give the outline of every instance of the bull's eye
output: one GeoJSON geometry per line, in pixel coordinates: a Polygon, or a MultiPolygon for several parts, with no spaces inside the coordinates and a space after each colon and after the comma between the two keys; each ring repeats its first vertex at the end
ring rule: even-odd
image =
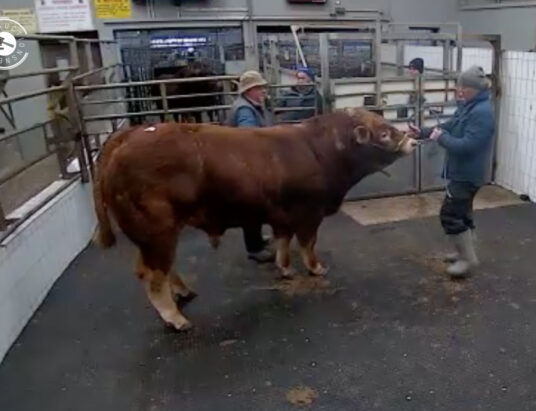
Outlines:
{"type": "Polygon", "coordinates": [[[380,137],[380,141],[385,142],[386,142],[390,141],[391,137],[391,135],[390,131],[385,131],[381,133],[379,137],[380,137]]]}

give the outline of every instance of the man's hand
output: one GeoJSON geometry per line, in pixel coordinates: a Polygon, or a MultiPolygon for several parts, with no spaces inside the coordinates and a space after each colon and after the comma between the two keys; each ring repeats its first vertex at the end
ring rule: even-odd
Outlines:
{"type": "Polygon", "coordinates": [[[437,127],[435,127],[429,138],[434,141],[437,141],[442,134],[443,134],[443,130],[441,128],[437,127]]]}
{"type": "Polygon", "coordinates": [[[416,139],[420,139],[421,137],[421,129],[414,124],[415,123],[408,122],[408,128],[409,128],[408,132],[408,136],[409,136],[416,139]]]}
{"type": "Polygon", "coordinates": [[[419,137],[421,132],[420,128],[415,125],[411,123],[408,123],[409,131],[417,137],[419,137]]]}

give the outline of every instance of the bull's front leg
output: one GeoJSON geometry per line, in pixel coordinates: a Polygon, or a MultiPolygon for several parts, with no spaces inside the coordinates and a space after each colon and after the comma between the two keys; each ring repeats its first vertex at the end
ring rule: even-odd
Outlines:
{"type": "Polygon", "coordinates": [[[283,224],[272,224],[272,228],[274,235],[276,246],[276,264],[280,271],[283,278],[292,278],[296,271],[290,266],[291,261],[289,248],[291,240],[293,236],[292,230],[287,226],[283,224]]]}
{"type": "Polygon", "coordinates": [[[303,263],[311,274],[317,276],[322,276],[326,275],[330,268],[321,263],[316,255],[314,250],[317,240],[317,232],[318,226],[314,227],[305,227],[297,232],[298,240],[300,244],[303,263]]]}
{"type": "Polygon", "coordinates": [[[289,247],[291,239],[291,236],[282,236],[280,237],[276,237],[276,243],[277,247],[276,254],[276,265],[280,270],[283,278],[291,278],[295,275],[295,271],[290,265],[290,256],[289,247]]]}

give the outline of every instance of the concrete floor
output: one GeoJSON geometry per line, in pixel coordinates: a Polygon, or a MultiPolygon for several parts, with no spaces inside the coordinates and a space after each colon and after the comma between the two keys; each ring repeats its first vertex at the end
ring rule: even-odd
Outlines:
{"type": "MultiPolygon", "coordinates": [[[[342,210],[359,223],[363,225],[372,225],[434,216],[438,215],[445,195],[443,191],[434,192],[419,194],[375,199],[353,202],[349,202],[344,205],[342,210]]],[[[478,210],[500,207],[522,203],[518,196],[509,191],[497,186],[489,185],[483,187],[476,195],[473,209],[478,210]]]]}
{"type": "Polygon", "coordinates": [[[326,280],[313,282],[304,276],[292,284],[277,282],[273,266],[259,267],[245,259],[239,232],[228,232],[219,251],[211,251],[204,236],[192,231],[185,232],[178,252],[178,266],[200,297],[185,309],[196,328],[189,334],[176,334],[165,329],[148,302],[132,271],[134,250],[125,240],[109,252],[90,247],[66,270],[0,367],[0,410],[154,411],[159,410],[293,410],[301,400],[312,410],[536,410],[536,326],[536,279],[534,267],[536,248],[536,206],[524,204],[476,212],[482,265],[478,273],[468,281],[452,282],[445,277],[439,254],[445,244],[436,217],[362,227],[343,213],[324,221],[319,244],[320,254],[332,269],[326,280]]]}

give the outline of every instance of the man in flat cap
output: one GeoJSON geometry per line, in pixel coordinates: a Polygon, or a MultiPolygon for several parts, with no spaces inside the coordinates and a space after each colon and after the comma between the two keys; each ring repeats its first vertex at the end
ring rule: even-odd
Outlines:
{"type": "MultiPolygon", "coordinates": [[[[247,71],[240,77],[238,90],[239,94],[230,111],[227,121],[227,125],[234,127],[266,127],[272,125],[273,121],[270,114],[265,106],[267,81],[256,71],[247,71]]],[[[262,225],[253,226],[243,227],[243,236],[249,258],[259,263],[271,262],[275,260],[275,253],[269,246],[269,242],[262,237],[262,225]]]]}

